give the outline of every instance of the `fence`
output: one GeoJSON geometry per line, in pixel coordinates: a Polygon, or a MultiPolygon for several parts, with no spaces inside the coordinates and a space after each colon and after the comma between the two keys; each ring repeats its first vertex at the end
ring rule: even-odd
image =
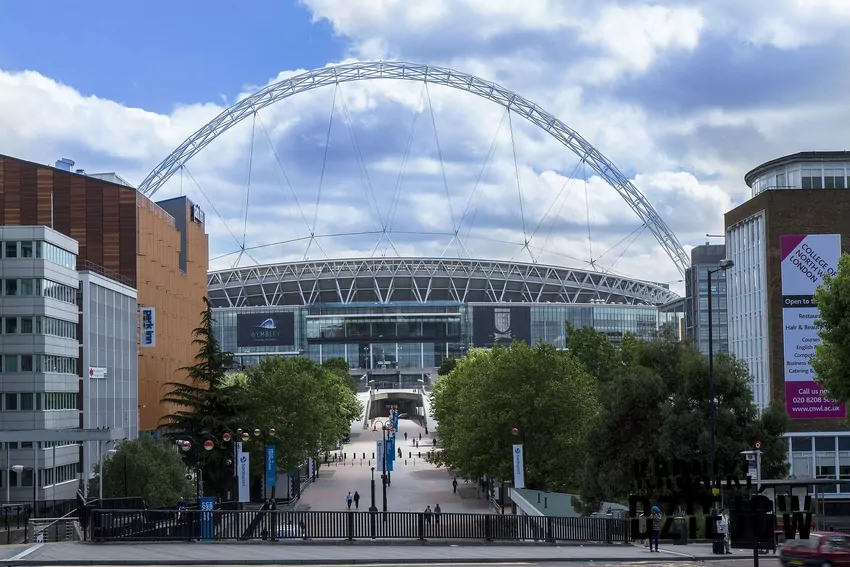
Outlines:
{"type": "Polygon", "coordinates": [[[623,543],[630,541],[630,528],[628,519],[561,517],[514,516],[444,513],[439,516],[407,512],[310,512],[265,510],[261,511],[226,511],[94,510],[91,521],[91,539],[95,541],[158,541],[203,540],[215,541],[262,539],[281,540],[294,539],[365,540],[369,539],[523,541],[555,542],[568,541],[623,543]]]}

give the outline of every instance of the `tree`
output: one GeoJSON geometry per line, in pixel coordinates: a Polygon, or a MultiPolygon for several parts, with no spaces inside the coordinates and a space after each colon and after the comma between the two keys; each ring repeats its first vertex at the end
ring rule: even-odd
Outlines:
{"type": "Polygon", "coordinates": [[[486,476],[498,479],[512,480],[511,444],[523,442],[526,465],[526,485],[533,488],[552,490],[566,490],[576,486],[581,462],[576,456],[580,454],[587,424],[598,409],[594,379],[571,354],[542,343],[532,347],[518,341],[509,347],[497,347],[491,350],[474,350],[458,362],[453,372],[438,378],[431,395],[432,412],[439,425],[440,450],[437,456],[438,463],[450,467],[462,477],[476,479],[486,476]],[[519,430],[519,435],[512,435],[512,428],[519,430]]]}
{"type": "MultiPolygon", "coordinates": [[[[653,489],[658,483],[651,465],[644,471],[643,478],[635,479],[634,462],[659,461],[669,463],[678,460],[701,464],[703,473],[711,470],[708,361],[695,347],[678,341],[666,332],[651,340],[643,341],[627,336],[615,351],[620,370],[612,379],[604,365],[605,377],[598,380],[601,410],[589,428],[584,448],[586,457],[580,492],[587,510],[593,510],[603,501],[625,501],[631,493],[642,493],[656,498],[665,491],[653,489]]],[[[772,406],[759,418],[753,401],[750,376],[744,363],[730,356],[715,356],[714,372],[717,402],[716,423],[716,457],[720,474],[740,472],[742,461],[741,451],[752,449],[756,440],[762,441],[762,461],[764,478],[783,477],[787,472],[787,450],[781,449],[787,418],[782,407],[772,406]]],[[[599,342],[587,339],[590,332],[583,333],[583,343],[570,343],[570,351],[582,359],[593,360],[592,356],[577,351],[590,347],[590,354],[598,352],[599,342]]]]}
{"type": "Polygon", "coordinates": [[[344,379],[346,383],[352,391],[356,393],[357,389],[357,383],[351,375],[349,371],[349,365],[345,358],[339,357],[326,359],[321,366],[344,379]]]}
{"type": "MultiPolygon", "coordinates": [[[[307,358],[267,357],[249,369],[243,386],[238,393],[240,406],[244,408],[243,420],[252,427],[265,431],[275,428],[276,462],[278,471],[287,473],[296,469],[330,443],[338,442],[342,436],[350,430],[351,420],[359,418],[363,408],[344,378],[307,358]]],[[[263,450],[259,440],[251,440],[243,450],[263,450]]]]}
{"type": "Polygon", "coordinates": [[[837,272],[834,276],[824,275],[822,284],[815,293],[815,299],[819,312],[819,320],[815,323],[819,328],[819,335],[822,342],[816,347],[814,356],[810,360],[818,381],[829,393],[830,397],[842,402],[850,402],[850,255],[843,254],[839,260],[837,272]]]}
{"type": "Polygon", "coordinates": [[[443,359],[443,360],[438,370],[438,376],[445,376],[451,373],[457,365],[458,359],[452,357],[443,359]]]}
{"type": "MultiPolygon", "coordinates": [[[[188,498],[195,492],[194,486],[186,477],[186,468],[181,457],[172,443],[163,440],[157,441],[150,437],[145,436],[138,440],[122,442],[112,456],[103,460],[98,469],[103,468],[103,497],[108,498],[135,496],[141,497],[150,508],[159,508],[175,505],[181,497],[188,498]]],[[[99,494],[99,469],[96,476],[89,481],[89,494],[99,494]]]]}
{"type": "Polygon", "coordinates": [[[232,448],[219,442],[216,450],[202,453],[201,445],[207,437],[220,440],[223,432],[237,427],[242,409],[238,404],[239,382],[227,378],[234,358],[232,353],[223,351],[213,332],[212,325],[213,320],[212,307],[208,299],[204,297],[205,308],[201,315],[200,325],[195,329],[193,342],[198,348],[194,365],[179,369],[187,374],[188,380],[184,382],[168,382],[165,386],[170,389],[161,401],[176,407],[174,412],[165,416],[162,421],[167,430],[166,437],[173,441],[182,438],[192,438],[193,449],[182,454],[188,465],[203,468],[204,485],[217,495],[224,495],[232,482],[232,469],[227,463],[231,460],[232,448]]]}

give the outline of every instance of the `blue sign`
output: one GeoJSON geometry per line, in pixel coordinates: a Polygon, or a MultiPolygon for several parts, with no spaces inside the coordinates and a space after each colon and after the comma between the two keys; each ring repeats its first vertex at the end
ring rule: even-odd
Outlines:
{"type": "Polygon", "coordinates": [[[399,425],[399,414],[396,412],[393,417],[394,421],[394,428],[397,432],[398,431],[399,425]]]}
{"type": "Polygon", "coordinates": [[[214,538],[214,516],[213,512],[215,503],[215,499],[212,497],[203,497],[200,499],[201,515],[201,541],[212,541],[214,538]]]}
{"type": "Polygon", "coordinates": [[[388,460],[394,461],[396,457],[396,452],[395,435],[392,435],[388,440],[388,460]]]}
{"type": "Polygon", "coordinates": [[[267,445],[265,448],[265,465],[266,487],[275,487],[276,485],[277,474],[276,463],[276,445],[267,445]]]}

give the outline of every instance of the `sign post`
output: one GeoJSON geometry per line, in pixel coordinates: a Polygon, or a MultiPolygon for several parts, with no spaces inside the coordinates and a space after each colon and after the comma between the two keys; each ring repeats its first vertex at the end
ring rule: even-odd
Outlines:
{"type": "Polygon", "coordinates": [[[214,516],[213,512],[215,499],[212,497],[202,497],[200,501],[202,514],[201,515],[201,541],[212,541],[214,538],[214,516]]]}
{"type": "Polygon", "coordinates": [[[524,449],[523,444],[514,444],[512,452],[514,487],[516,489],[525,489],[525,480],[524,457],[523,451],[524,449]]]}
{"type": "Polygon", "coordinates": [[[238,501],[241,503],[245,503],[250,502],[250,479],[249,475],[250,469],[250,464],[249,460],[250,454],[245,452],[240,451],[237,473],[238,483],[238,501]]]}

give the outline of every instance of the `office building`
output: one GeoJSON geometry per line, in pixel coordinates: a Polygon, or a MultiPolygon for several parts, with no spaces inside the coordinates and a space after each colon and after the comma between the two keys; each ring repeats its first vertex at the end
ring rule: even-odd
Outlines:
{"type": "Polygon", "coordinates": [[[724,354],[729,352],[728,335],[726,287],[726,272],[719,267],[726,254],[725,245],[716,245],[707,244],[694,247],[691,251],[691,267],[686,270],[685,279],[685,340],[698,347],[703,354],[708,355],[709,351],[708,311],[709,295],[709,271],[711,271],[712,342],[713,340],[713,354],[724,354]]]}
{"type": "Polygon", "coordinates": [[[725,214],[727,256],[735,263],[727,275],[728,289],[729,345],[731,353],[746,361],[753,379],[754,398],[759,407],[764,408],[772,401],[783,403],[789,415],[789,457],[792,475],[799,479],[809,478],[836,479],[837,483],[825,486],[828,498],[837,500],[825,514],[833,517],[850,505],[850,439],[845,405],[833,403],[817,384],[808,360],[820,339],[813,321],[817,319],[817,309],[811,301],[824,273],[835,269],[840,254],[850,251],[850,158],[850,152],[834,152],[804,152],[779,158],[758,166],[744,177],[753,197],[725,214]]]}
{"type": "MultiPolygon", "coordinates": [[[[72,429],[79,426],[80,415],[78,403],[79,375],[78,311],[77,304],[78,276],[75,268],[78,251],[77,241],[44,226],[0,226],[0,324],[2,332],[0,343],[0,431],[72,429]]],[[[6,501],[65,500],[74,498],[78,485],[79,449],[75,443],[31,442],[5,443],[0,481],[6,501]]]]}
{"type": "MultiPolygon", "coordinates": [[[[181,197],[158,204],[145,197],[114,173],[88,174],[80,169],[74,170],[73,160],[61,159],[52,167],[0,155],[0,225],[46,225],[79,241],[78,270],[103,275],[117,283],[136,290],[137,302],[149,328],[142,334],[137,353],[138,390],[137,407],[140,431],[151,431],[159,426],[161,417],[172,410],[161,403],[164,383],[187,379],[179,369],[192,364],[196,349],[192,342],[192,331],[198,324],[206,288],[208,249],[203,212],[187,198],[181,197]]],[[[120,385],[114,391],[122,397],[120,385]]]]}

